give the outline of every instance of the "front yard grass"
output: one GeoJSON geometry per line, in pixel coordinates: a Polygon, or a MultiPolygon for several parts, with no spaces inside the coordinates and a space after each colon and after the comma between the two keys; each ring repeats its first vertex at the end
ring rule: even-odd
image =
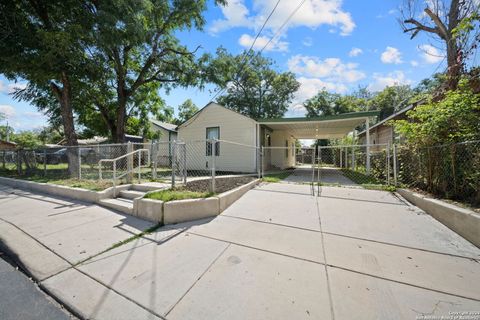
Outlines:
{"type": "Polygon", "coordinates": [[[292,172],[278,172],[280,173],[275,173],[265,174],[263,178],[262,179],[263,182],[267,182],[274,183],[279,182],[284,179],[291,175],[292,172]]]}
{"type": "Polygon", "coordinates": [[[145,196],[145,198],[157,200],[162,200],[160,201],[167,202],[177,200],[192,199],[207,198],[216,194],[209,192],[202,192],[192,191],[180,188],[176,188],[174,189],[162,190],[149,193],[145,196]]]}

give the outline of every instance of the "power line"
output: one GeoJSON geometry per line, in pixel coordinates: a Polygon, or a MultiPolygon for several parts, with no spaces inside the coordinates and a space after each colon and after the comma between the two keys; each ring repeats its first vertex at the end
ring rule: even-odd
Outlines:
{"type": "MultiPolygon", "coordinates": [[[[278,0],[275,5],[266,19],[258,32],[255,37],[248,51],[247,50],[247,55],[244,55],[244,59],[243,59],[241,68],[239,69],[241,70],[244,68],[247,62],[246,59],[250,58],[248,57],[260,35],[267,23],[277,8],[281,0],[278,0]]],[[[217,92],[211,100],[215,99],[220,93],[221,92],[225,90],[225,88],[217,92]]]]}
{"type": "Polygon", "coordinates": [[[307,0],[302,0],[299,4],[279,28],[274,35],[260,51],[260,53],[263,52],[263,51],[273,40],[274,39],[279,35],[281,30],[285,27],[290,20],[297,12],[303,5],[306,1],[307,0]]]}

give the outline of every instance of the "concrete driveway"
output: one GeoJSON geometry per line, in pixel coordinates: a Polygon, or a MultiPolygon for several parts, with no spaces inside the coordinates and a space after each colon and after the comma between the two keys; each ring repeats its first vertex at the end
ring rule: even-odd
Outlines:
{"type": "MultiPolygon", "coordinates": [[[[221,215],[213,219],[165,227],[154,233],[95,256],[77,265],[70,265],[46,278],[40,283],[82,317],[96,319],[368,319],[419,319],[463,311],[480,311],[480,250],[417,208],[412,206],[388,192],[330,187],[323,187],[321,197],[310,196],[310,186],[289,184],[264,184],[248,192],[221,215]]],[[[16,216],[30,214],[23,212],[5,214],[14,200],[0,199],[1,217],[7,215],[11,221],[16,216]]],[[[59,249],[43,238],[39,238],[44,250],[59,249]]],[[[104,227],[102,233],[108,233],[109,227],[104,227]]],[[[105,217],[116,213],[108,212],[105,217]]]]}

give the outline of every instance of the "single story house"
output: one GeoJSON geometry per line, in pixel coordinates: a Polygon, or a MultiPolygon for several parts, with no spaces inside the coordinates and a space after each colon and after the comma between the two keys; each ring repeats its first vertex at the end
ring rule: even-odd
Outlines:
{"type": "MultiPolygon", "coordinates": [[[[77,139],[77,141],[78,145],[83,146],[91,146],[103,144],[109,144],[110,142],[109,138],[105,137],[98,136],[94,136],[94,137],[86,139],[77,139]]],[[[134,135],[125,134],[124,136],[125,138],[125,142],[139,143],[143,143],[144,141],[143,137],[134,135]]],[[[64,137],[58,144],[63,146],[67,145],[67,141],[64,137]]]]}
{"type": "Polygon", "coordinates": [[[17,144],[14,142],[4,140],[0,140],[0,150],[3,151],[11,151],[16,149],[17,148],[17,144]]]}
{"type": "Polygon", "coordinates": [[[217,139],[221,141],[216,144],[215,161],[215,166],[217,170],[236,172],[257,172],[261,165],[259,150],[265,146],[263,164],[265,169],[274,168],[284,169],[294,167],[296,163],[296,155],[295,140],[300,139],[327,139],[340,138],[346,135],[359,125],[363,123],[368,123],[369,118],[376,116],[379,112],[373,111],[359,112],[312,118],[287,118],[253,119],[222,106],[214,102],[210,102],[189,119],[177,127],[179,141],[187,142],[186,159],[187,170],[205,170],[211,166],[213,146],[205,140],[210,139],[217,139]]]}
{"type": "Polygon", "coordinates": [[[153,119],[150,119],[151,129],[154,132],[159,134],[159,135],[158,139],[154,139],[160,142],[171,142],[177,140],[177,125],[168,123],[153,119]]]}
{"type": "MultiPolygon", "coordinates": [[[[391,144],[402,141],[402,137],[397,133],[392,125],[390,125],[389,121],[394,120],[403,120],[408,119],[406,113],[410,110],[414,109],[417,104],[413,104],[406,107],[373,125],[370,128],[370,142],[372,146],[371,149],[373,151],[379,151],[384,149],[386,144],[391,144]]],[[[367,137],[366,130],[365,130],[357,134],[358,139],[358,143],[362,145],[366,144],[367,137]]]]}

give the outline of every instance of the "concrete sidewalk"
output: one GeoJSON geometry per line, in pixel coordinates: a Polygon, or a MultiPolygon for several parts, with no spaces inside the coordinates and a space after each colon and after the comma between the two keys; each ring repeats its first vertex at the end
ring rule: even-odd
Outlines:
{"type": "MultiPolygon", "coordinates": [[[[164,227],[153,233],[98,255],[108,242],[121,237],[115,225],[106,221],[123,221],[125,217],[95,206],[85,208],[84,225],[102,224],[91,231],[101,240],[98,247],[82,245],[93,257],[78,264],[72,264],[84,255],[59,249],[45,234],[47,228],[39,226],[42,220],[32,212],[21,211],[12,194],[0,197],[0,235],[7,231],[6,241],[17,251],[35,247],[20,257],[36,265],[35,270],[42,278],[41,285],[82,317],[94,319],[387,319],[415,319],[424,316],[445,316],[458,311],[480,311],[480,250],[417,208],[388,192],[345,188],[323,187],[320,198],[309,196],[309,186],[289,184],[264,184],[248,192],[217,218],[164,227]],[[28,244],[14,246],[16,242],[28,244]]],[[[75,242],[62,239],[69,236],[67,230],[82,227],[59,222],[57,240],[73,249],[75,242]]],[[[44,199],[31,199],[30,206],[46,206],[44,211],[55,210],[55,206],[65,207],[66,203],[47,206],[44,199]]],[[[141,221],[131,221],[122,230],[125,237],[142,226],[141,221]]],[[[43,219],[51,219],[47,213],[43,219]]]]}

